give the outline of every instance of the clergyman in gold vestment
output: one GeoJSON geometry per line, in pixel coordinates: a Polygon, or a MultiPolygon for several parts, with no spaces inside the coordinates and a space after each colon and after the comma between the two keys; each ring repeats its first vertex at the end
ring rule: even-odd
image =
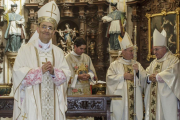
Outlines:
{"type": "MultiPolygon", "coordinates": [[[[91,91],[90,83],[95,84],[95,81],[97,78],[95,70],[90,57],[86,54],[84,53],[86,49],[86,43],[84,39],[79,37],[74,41],[74,50],[66,56],[66,59],[72,73],[71,78],[69,82],[68,89],[68,95],[91,95],[92,89],[91,91]]],[[[83,118],[84,120],[88,119],[89,120],[94,118],[83,118]]]]}

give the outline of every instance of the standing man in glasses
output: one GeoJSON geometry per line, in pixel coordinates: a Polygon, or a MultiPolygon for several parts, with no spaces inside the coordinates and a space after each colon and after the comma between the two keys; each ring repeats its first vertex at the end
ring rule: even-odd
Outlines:
{"type": "Polygon", "coordinates": [[[70,71],[62,50],[54,45],[52,43],[52,38],[55,32],[55,30],[60,19],[60,12],[58,7],[54,1],[51,1],[40,8],[38,12],[38,18],[39,26],[36,33],[32,36],[29,43],[21,47],[16,58],[15,63],[13,69],[13,76],[14,98],[14,103],[13,120],[22,120],[26,119],[31,120],[66,120],[65,113],[67,109],[67,97],[66,93],[68,81],[71,75],[71,71],[70,71]]]}
{"type": "Polygon", "coordinates": [[[178,106],[178,100],[180,100],[180,74],[178,73],[180,70],[180,65],[178,57],[172,54],[172,53],[167,47],[167,42],[166,33],[164,30],[160,33],[159,31],[155,29],[153,35],[153,50],[156,57],[157,58],[153,60],[150,65],[146,70],[148,75],[148,79],[145,97],[145,105],[146,111],[145,120],[177,120],[178,106]]]}

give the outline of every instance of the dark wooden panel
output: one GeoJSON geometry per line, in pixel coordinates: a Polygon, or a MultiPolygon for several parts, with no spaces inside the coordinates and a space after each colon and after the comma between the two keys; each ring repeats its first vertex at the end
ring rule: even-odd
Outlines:
{"type": "MultiPolygon", "coordinates": [[[[103,116],[106,118],[104,119],[110,120],[110,107],[111,99],[116,97],[121,98],[121,96],[117,96],[99,95],[84,95],[82,96],[68,96],[67,101],[68,105],[68,109],[66,113],[66,116],[71,116],[75,117],[82,116],[90,116],[94,117],[96,116],[98,117],[103,116]]],[[[1,96],[0,99],[0,117],[12,117],[13,113],[13,108],[14,98],[12,97],[1,96]]]]}

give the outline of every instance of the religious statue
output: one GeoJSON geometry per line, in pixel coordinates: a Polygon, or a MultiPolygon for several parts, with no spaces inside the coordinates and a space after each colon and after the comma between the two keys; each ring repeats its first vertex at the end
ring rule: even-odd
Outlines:
{"type": "Polygon", "coordinates": [[[25,19],[20,15],[15,13],[17,9],[17,4],[12,4],[11,6],[11,10],[12,12],[7,14],[6,19],[8,24],[5,34],[5,38],[7,41],[6,45],[5,52],[7,51],[12,52],[17,52],[18,50],[21,46],[22,40],[26,38],[25,27],[24,29],[25,19]]]}
{"type": "Polygon", "coordinates": [[[65,30],[61,30],[61,29],[55,31],[59,33],[60,37],[60,41],[59,45],[63,50],[65,53],[64,52],[65,55],[72,51],[73,49],[73,45],[74,47],[73,42],[75,39],[77,35],[78,31],[78,30],[75,29],[77,28],[71,29],[69,24],[67,22],[65,25],[65,28],[66,26],[65,30]]]}
{"type": "Polygon", "coordinates": [[[78,33],[79,33],[77,29],[76,31],[76,28],[74,28],[72,34],[72,40],[74,41],[75,40],[78,33]]]}
{"type": "Polygon", "coordinates": [[[124,31],[125,33],[123,26],[125,26],[124,22],[123,24],[122,16],[123,14],[118,10],[117,9],[117,3],[110,3],[111,6],[113,11],[106,16],[102,17],[103,23],[109,22],[109,25],[106,33],[106,37],[110,38],[109,39],[110,47],[111,50],[120,50],[120,46],[118,38],[120,36],[122,39],[124,35],[124,31]]]}

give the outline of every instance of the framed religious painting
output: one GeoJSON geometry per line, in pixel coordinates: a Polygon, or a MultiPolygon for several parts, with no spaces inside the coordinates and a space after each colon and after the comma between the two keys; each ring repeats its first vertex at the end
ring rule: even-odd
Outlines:
{"type": "Polygon", "coordinates": [[[179,52],[180,50],[179,45],[180,47],[179,36],[179,27],[180,17],[179,19],[180,8],[178,8],[174,11],[166,12],[164,9],[161,13],[153,14],[146,14],[146,16],[148,19],[148,52],[147,59],[149,62],[151,58],[155,58],[152,47],[153,47],[153,33],[156,28],[160,33],[163,29],[166,31],[167,42],[167,46],[171,52],[177,56],[178,57],[180,57],[180,53],[179,52]]]}

